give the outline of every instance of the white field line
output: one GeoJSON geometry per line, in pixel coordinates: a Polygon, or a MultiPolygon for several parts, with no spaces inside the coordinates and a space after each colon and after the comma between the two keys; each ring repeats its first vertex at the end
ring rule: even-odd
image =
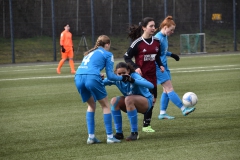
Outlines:
{"type": "Polygon", "coordinates": [[[48,79],[63,78],[74,78],[74,75],[68,75],[64,76],[55,76],[41,77],[35,77],[21,78],[6,79],[0,79],[0,81],[9,81],[24,80],[29,80],[44,79],[48,79]]]}
{"type": "Polygon", "coordinates": [[[240,70],[240,68],[224,68],[220,69],[207,69],[203,70],[205,69],[199,70],[190,70],[176,71],[170,72],[173,73],[179,73],[194,72],[207,72],[218,71],[233,70],[240,70]]]}
{"type": "MultiPolygon", "coordinates": [[[[210,66],[200,67],[184,68],[180,68],[170,69],[171,71],[171,73],[182,73],[199,72],[212,72],[217,71],[234,70],[240,70],[240,67],[236,67],[239,66],[240,66],[240,65],[224,65],[222,66],[210,66]]],[[[63,78],[74,78],[74,75],[68,75],[64,76],[58,75],[59,76],[54,76],[38,77],[30,77],[20,78],[4,79],[0,79],[0,81],[8,81],[25,80],[31,80],[42,79],[46,79],[63,78]]],[[[15,70],[18,71],[24,71],[22,70],[15,70]]],[[[45,70],[47,69],[42,69],[45,70]]],[[[49,67],[48,69],[50,69],[49,67]]]]}
{"type": "MultiPolygon", "coordinates": [[[[40,68],[38,69],[23,69],[11,70],[11,72],[21,72],[30,71],[34,71],[47,70],[52,70],[56,71],[56,68],[40,68]]],[[[0,72],[10,72],[7,70],[3,70],[1,71],[0,72]]],[[[22,67],[22,66],[21,65],[21,67],[22,67]]],[[[25,66],[24,65],[24,67],[25,67],[25,66]]],[[[29,67],[30,67],[30,66],[29,65],[29,67]]]]}
{"type": "MultiPolygon", "coordinates": [[[[170,71],[180,70],[184,70],[188,69],[186,70],[197,69],[212,68],[220,68],[229,67],[233,67],[240,66],[240,65],[223,65],[219,66],[208,66],[200,67],[184,68],[180,68],[170,69],[170,71]]],[[[39,68],[37,69],[23,69],[11,70],[11,72],[19,72],[32,71],[47,70],[54,70],[55,73],[56,68],[39,68]]],[[[1,71],[0,69],[0,72],[9,72],[9,70],[3,70],[1,71]]],[[[46,65],[38,65],[41,66],[48,66],[46,65]]],[[[20,66],[22,67],[26,67],[27,66],[20,66]]],[[[32,67],[33,66],[29,66],[27,67],[32,67]]]]}
{"type": "MultiPolygon", "coordinates": [[[[36,64],[32,63],[31,65],[19,64],[12,64],[14,65],[9,64],[8,66],[2,65],[1,64],[0,67],[1,68],[6,68],[4,69],[9,68],[24,67],[33,67],[34,65],[34,67],[38,66],[36,67],[40,66],[38,67],[45,66],[52,66],[56,67],[52,69],[56,69],[56,68],[58,64],[58,62],[50,62],[46,64],[36,64]],[[5,66],[3,67],[1,67],[1,66],[5,66]]],[[[190,56],[192,55],[187,56],[189,55],[182,55],[182,57],[181,56],[180,54],[181,59],[182,58],[190,58],[203,57],[208,57],[223,56],[228,56],[235,55],[240,56],[240,54],[239,53],[223,54],[219,53],[221,54],[209,54],[203,55],[205,54],[194,55],[190,56]]],[[[73,61],[76,63],[74,64],[80,64],[81,62],[81,60],[77,61],[73,61]]],[[[119,60],[119,58],[116,58],[115,61],[116,62],[122,61],[124,59],[119,60]]]]}
{"type": "Polygon", "coordinates": [[[208,66],[198,67],[194,67],[188,68],[190,67],[186,68],[178,68],[170,69],[171,71],[178,70],[185,70],[198,69],[211,68],[219,68],[232,67],[236,67],[240,66],[240,65],[222,65],[220,66],[208,66]]]}

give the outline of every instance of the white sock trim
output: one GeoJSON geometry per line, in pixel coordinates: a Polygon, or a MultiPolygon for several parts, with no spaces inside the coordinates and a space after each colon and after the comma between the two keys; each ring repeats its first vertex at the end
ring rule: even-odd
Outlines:
{"type": "Polygon", "coordinates": [[[181,111],[182,111],[187,107],[183,106],[181,107],[181,111]]]}
{"type": "Polygon", "coordinates": [[[96,136],[93,134],[89,134],[89,138],[94,138],[96,136]]]}
{"type": "Polygon", "coordinates": [[[166,114],[166,111],[164,110],[160,110],[160,114],[166,114]]]}
{"type": "Polygon", "coordinates": [[[113,138],[113,134],[109,134],[111,135],[107,135],[107,138],[113,138]]]}

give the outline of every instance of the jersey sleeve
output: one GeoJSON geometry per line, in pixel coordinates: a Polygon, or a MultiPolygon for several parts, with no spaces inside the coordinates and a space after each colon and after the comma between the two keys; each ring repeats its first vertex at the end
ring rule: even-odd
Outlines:
{"type": "Polygon", "coordinates": [[[171,56],[172,53],[168,51],[166,52],[166,56],[171,56]]]}
{"type": "Polygon", "coordinates": [[[106,78],[103,80],[103,82],[104,86],[108,86],[115,85],[115,81],[111,81],[106,78]]]}
{"type": "Polygon", "coordinates": [[[137,53],[136,47],[137,49],[136,45],[132,48],[133,47],[129,47],[129,48],[125,54],[124,55],[124,59],[126,63],[129,63],[136,69],[140,67],[134,62],[133,62],[132,58],[136,55],[134,54],[138,54],[137,53]]]}
{"type": "MultiPolygon", "coordinates": [[[[159,50],[155,58],[155,60],[157,64],[159,67],[162,66],[163,66],[160,56],[161,56],[161,44],[159,47],[159,50]]],[[[160,42],[159,41],[159,43],[160,43],[160,42]]]]}
{"type": "Polygon", "coordinates": [[[114,81],[120,81],[122,80],[122,76],[118,76],[114,73],[113,69],[114,63],[114,58],[112,54],[111,54],[107,56],[106,63],[106,68],[105,66],[106,74],[108,79],[114,81]]]}
{"type": "Polygon", "coordinates": [[[63,46],[64,44],[64,32],[62,32],[60,36],[60,46],[63,46]]]}
{"type": "Polygon", "coordinates": [[[151,89],[155,88],[154,87],[154,85],[153,84],[142,77],[137,73],[131,75],[135,80],[134,84],[140,86],[145,87],[151,89]]]}

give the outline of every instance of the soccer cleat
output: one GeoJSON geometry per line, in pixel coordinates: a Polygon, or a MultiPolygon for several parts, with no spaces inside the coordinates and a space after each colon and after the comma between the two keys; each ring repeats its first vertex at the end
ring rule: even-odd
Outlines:
{"type": "Polygon", "coordinates": [[[186,116],[191,113],[195,110],[195,107],[189,108],[190,107],[186,107],[182,112],[183,115],[186,116]]]}
{"type": "Polygon", "coordinates": [[[122,142],[114,137],[112,138],[107,138],[107,142],[108,144],[115,143],[119,143],[122,142]]]}
{"type": "Polygon", "coordinates": [[[139,138],[138,132],[131,132],[131,135],[125,139],[128,141],[138,140],[139,138]]]}
{"type": "Polygon", "coordinates": [[[124,138],[124,137],[123,133],[116,133],[114,136],[115,138],[119,140],[124,138]]]}
{"type": "Polygon", "coordinates": [[[72,72],[71,70],[71,74],[75,74],[77,72],[73,70],[72,72]]]}
{"type": "Polygon", "coordinates": [[[152,129],[151,126],[146,126],[148,127],[143,127],[142,130],[144,132],[154,132],[156,131],[152,129]]]}
{"type": "Polygon", "coordinates": [[[175,119],[175,117],[171,116],[170,116],[167,114],[159,114],[158,118],[159,120],[163,119],[167,119],[172,120],[170,119],[175,119]]]}
{"type": "Polygon", "coordinates": [[[97,139],[98,138],[93,137],[95,138],[88,138],[87,140],[87,144],[91,144],[100,143],[102,142],[97,139]]]}
{"type": "Polygon", "coordinates": [[[61,72],[59,68],[56,69],[57,73],[57,74],[61,74],[61,72]]]}

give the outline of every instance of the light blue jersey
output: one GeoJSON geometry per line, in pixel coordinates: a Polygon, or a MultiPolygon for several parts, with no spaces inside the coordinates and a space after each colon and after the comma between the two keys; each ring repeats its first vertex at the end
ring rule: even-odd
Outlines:
{"type": "Polygon", "coordinates": [[[108,95],[107,94],[102,78],[100,74],[103,69],[105,68],[108,79],[112,80],[113,81],[118,81],[122,80],[122,76],[118,76],[114,73],[113,69],[114,61],[113,55],[112,53],[107,51],[101,47],[97,47],[99,48],[91,52],[83,58],[82,62],[78,68],[75,75],[75,83],[76,87],[82,98],[82,101],[85,102],[92,96],[93,96],[94,100],[100,100],[106,97],[108,95]]]}
{"type": "Polygon", "coordinates": [[[104,85],[116,85],[121,92],[124,96],[133,95],[140,95],[147,98],[151,97],[152,99],[152,95],[149,91],[149,89],[153,89],[154,88],[153,84],[142,77],[137,73],[135,72],[130,75],[130,76],[135,79],[135,81],[134,83],[118,81],[111,81],[107,78],[106,77],[103,81],[104,85]]]}
{"type": "Polygon", "coordinates": [[[160,32],[159,32],[154,36],[159,39],[161,44],[161,54],[160,58],[165,69],[163,73],[160,70],[157,64],[156,65],[157,84],[161,84],[166,81],[169,80],[171,80],[171,76],[170,71],[168,67],[167,60],[167,56],[171,56],[172,53],[168,51],[168,40],[166,35],[164,35],[160,32]]]}
{"type": "Polygon", "coordinates": [[[164,35],[160,32],[159,32],[154,36],[159,39],[161,44],[161,56],[160,56],[162,63],[165,68],[167,67],[167,57],[165,56],[170,56],[172,53],[168,51],[168,40],[166,35],[164,35]]]}
{"type": "Polygon", "coordinates": [[[76,72],[76,74],[87,75],[100,75],[101,71],[105,68],[106,72],[106,74],[109,80],[118,81],[122,80],[122,76],[118,76],[113,72],[114,60],[113,54],[111,52],[107,51],[101,47],[97,47],[99,48],[91,52],[86,56],[83,58],[82,62],[78,68],[76,72]]]}

